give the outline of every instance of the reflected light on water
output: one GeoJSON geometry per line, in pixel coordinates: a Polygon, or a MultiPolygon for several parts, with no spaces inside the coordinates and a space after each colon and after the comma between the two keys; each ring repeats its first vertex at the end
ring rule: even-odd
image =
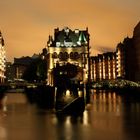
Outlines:
{"type": "Polygon", "coordinates": [[[71,124],[71,118],[72,117],[68,116],[66,118],[65,124],[66,126],[70,126],[71,124]]]}
{"type": "Polygon", "coordinates": [[[133,112],[140,113],[140,107],[139,103],[131,103],[131,109],[130,107],[132,114],[133,112]]]}
{"type": "Polygon", "coordinates": [[[4,96],[3,101],[2,99],[2,103],[3,107],[7,105],[7,96],[4,96]]]}
{"type": "Polygon", "coordinates": [[[7,133],[5,129],[6,128],[0,127],[0,139],[2,139],[7,137],[7,133]]]}
{"type": "Polygon", "coordinates": [[[101,140],[105,139],[110,140],[140,140],[140,134],[139,132],[140,128],[140,102],[137,97],[133,98],[123,95],[118,94],[113,91],[101,91],[98,90],[91,95],[92,103],[88,104],[85,110],[81,115],[77,115],[56,114],[51,110],[43,110],[27,102],[24,94],[8,94],[1,100],[0,109],[0,140],[19,140],[23,139],[30,140],[43,140],[47,139],[70,140],[101,140]],[[3,117],[5,113],[7,117],[3,117]]]}
{"type": "Polygon", "coordinates": [[[108,93],[108,99],[111,99],[111,93],[108,93]]]}
{"type": "Polygon", "coordinates": [[[6,112],[7,112],[7,106],[5,104],[3,107],[3,111],[6,112]]]}
{"type": "Polygon", "coordinates": [[[83,114],[83,123],[84,125],[88,125],[88,111],[86,109],[83,114]]]}
{"type": "Polygon", "coordinates": [[[117,93],[113,92],[113,100],[116,100],[116,94],[117,93]]]}
{"type": "Polygon", "coordinates": [[[107,94],[103,93],[103,100],[105,103],[106,99],[106,95],[107,94]]]}
{"type": "Polygon", "coordinates": [[[53,115],[52,122],[53,124],[57,124],[58,122],[57,118],[54,116],[53,115]]]}
{"type": "Polygon", "coordinates": [[[121,97],[114,92],[111,92],[105,93],[105,91],[100,91],[93,94],[93,105],[94,111],[105,112],[116,112],[117,114],[118,115],[119,115],[121,104],[121,97]]]}
{"type": "Polygon", "coordinates": [[[71,140],[72,138],[71,139],[72,131],[73,131],[72,128],[71,116],[67,116],[65,122],[65,128],[64,132],[65,138],[67,140],[71,140]]]}

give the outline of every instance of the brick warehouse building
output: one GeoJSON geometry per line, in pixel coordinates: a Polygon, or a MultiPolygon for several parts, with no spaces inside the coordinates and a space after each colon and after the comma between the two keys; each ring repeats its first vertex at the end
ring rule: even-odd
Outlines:
{"type": "Polygon", "coordinates": [[[116,48],[116,52],[109,52],[101,54],[100,54],[97,56],[92,56],[91,59],[90,63],[91,65],[91,78],[93,81],[104,80],[120,79],[124,79],[132,81],[136,81],[136,82],[140,81],[140,22],[139,22],[134,29],[133,36],[132,38],[126,37],[123,41],[118,44],[116,48]]]}
{"type": "Polygon", "coordinates": [[[79,71],[78,76],[77,75],[76,80],[84,82],[87,82],[89,74],[89,69],[88,65],[89,61],[88,62],[89,52],[89,36],[88,29],[84,30],[75,29],[73,31],[67,27],[63,28],[65,29],[59,30],[59,28],[58,28],[54,30],[54,37],[50,36],[49,35],[49,39],[47,43],[48,51],[48,83],[49,85],[53,85],[53,78],[52,71],[56,66],[58,64],[61,66],[65,65],[69,63],[77,66],[79,71]]]}
{"type": "Polygon", "coordinates": [[[116,79],[116,53],[114,52],[109,52],[101,54],[100,54],[97,56],[95,56],[91,57],[90,61],[91,65],[91,79],[92,81],[96,81],[107,80],[116,79]]]}

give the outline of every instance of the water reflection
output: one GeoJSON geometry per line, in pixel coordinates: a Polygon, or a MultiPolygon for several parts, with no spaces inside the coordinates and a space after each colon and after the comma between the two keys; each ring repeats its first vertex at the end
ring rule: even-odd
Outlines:
{"type": "Polygon", "coordinates": [[[116,112],[117,114],[120,113],[121,107],[122,105],[121,96],[112,91],[104,92],[106,91],[102,90],[96,91],[95,89],[94,93],[91,98],[94,98],[92,99],[93,101],[94,111],[99,112],[116,112]]]}
{"type": "MultiPolygon", "coordinates": [[[[138,93],[128,92],[128,91],[123,93],[110,91],[100,90],[96,90],[92,92],[93,104],[93,111],[100,116],[97,117],[96,119],[97,127],[105,128],[103,127],[106,126],[107,126],[108,131],[112,132],[112,130],[115,130],[117,134],[118,131],[121,132],[119,138],[119,139],[136,140],[140,138],[139,130],[140,128],[140,94],[138,93]],[[102,117],[98,114],[101,114],[104,115],[104,119],[97,119],[100,117],[102,117]]],[[[95,118],[95,113],[94,116],[95,118]]]]}
{"type": "Polygon", "coordinates": [[[116,92],[111,91],[99,90],[93,90],[90,97],[90,102],[83,113],[79,115],[66,115],[62,113],[54,113],[54,110],[44,109],[40,109],[34,104],[29,104],[28,100],[24,94],[17,93],[7,94],[0,100],[0,140],[13,140],[17,139],[22,140],[40,140],[38,139],[45,140],[51,139],[56,140],[78,140],[76,139],[85,140],[85,139],[92,140],[94,139],[99,140],[105,139],[112,140],[140,140],[140,134],[139,132],[140,128],[140,102],[137,97],[131,96],[131,97],[126,94],[120,94],[116,92]]]}
{"type": "Polygon", "coordinates": [[[6,138],[7,137],[7,133],[4,127],[0,127],[0,138],[1,140],[6,138]]]}

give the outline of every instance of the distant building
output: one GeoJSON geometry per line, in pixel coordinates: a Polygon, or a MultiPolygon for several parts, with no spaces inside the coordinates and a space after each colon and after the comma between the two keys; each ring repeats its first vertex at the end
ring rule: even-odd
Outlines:
{"type": "Polygon", "coordinates": [[[49,54],[48,63],[48,84],[53,85],[53,79],[52,72],[53,68],[55,68],[58,63],[60,66],[64,65],[68,63],[76,65],[79,68],[81,68],[81,76],[79,76],[79,81],[81,81],[86,82],[88,78],[88,59],[89,40],[89,36],[88,29],[84,30],[75,29],[74,31],[73,31],[67,27],[59,31],[59,28],[55,29],[54,32],[54,38],[51,36],[49,36],[49,39],[47,44],[48,48],[48,56],[49,54]]]}
{"type": "Polygon", "coordinates": [[[129,37],[125,38],[123,42],[118,44],[116,48],[117,62],[117,78],[122,78],[128,80],[132,80],[133,82],[134,78],[134,66],[135,60],[134,49],[133,42],[132,38],[127,38],[129,37]]]}
{"type": "Polygon", "coordinates": [[[34,59],[38,58],[38,55],[33,55],[33,57],[29,57],[29,56],[18,58],[14,58],[14,63],[13,64],[15,73],[14,71],[14,74],[15,79],[21,79],[24,73],[27,68],[32,62],[34,59]]]}
{"type": "Polygon", "coordinates": [[[5,70],[6,57],[5,54],[4,41],[1,31],[0,34],[0,83],[3,83],[5,79],[5,74],[4,76],[5,70]]]}
{"type": "Polygon", "coordinates": [[[117,79],[119,78],[128,80],[133,81],[140,81],[140,22],[139,22],[134,29],[133,36],[132,38],[127,37],[121,42],[117,45],[115,53],[109,53],[100,54],[97,56],[95,56],[91,57],[91,63],[90,61],[91,67],[91,79],[94,81],[102,80],[107,79],[117,79]]]}
{"type": "Polygon", "coordinates": [[[6,78],[6,82],[12,82],[14,80],[15,76],[15,70],[13,65],[12,62],[6,62],[6,69],[5,74],[6,78]]]}
{"type": "Polygon", "coordinates": [[[140,81],[140,22],[139,22],[134,29],[133,36],[132,38],[125,38],[123,42],[118,44],[116,49],[117,61],[117,76],[118,78],[122,78],[127,80],[136,81],[140,81]]]}
{"type": "Polygon", "coordinates": [[[6,81],[10,81],[8,82],[18,80],[23,80],[22,77],[23,79],[23,75],[27,68],[29,68],[31,64],[35,62],[38,58],[38,61],[41,57],[41,59],[45,59],[47,56],[47,51],[45,47],[44,49],[43,49],[41,54],[33,54],[32,57],[28,56],[23,56],[19,58],[14,58],[14,62],[13,63],[9,62],[6,62],[6,69],[5,73],[6,77],[6,81]]]}
{"type": "Polygon", "coordinates": [[[90,61],[91,67],[91,79],[92,81],[96,81],[107,80],[116,79],[116,53],[114,52],[109,52],[101,54],[100,54],[97,56],[95,56],[91,57],[90,61]]]}
{"type": "Polygon", "coordinates": [[[134,29],[133,35],[133,39],[134,47],[133,46],[134,52],[134,59],[135,57],[134,66],[134,71],[133,76],[134,74],[134,80],[136,81],[140,81],[140,22],[139,22],[134,29]]]}
{"type": "Polygon", "coordinates": [[[125,54],[124,45],[121,43],[119,43],[116,48],[117,62],[117,77],[120,78],[125,78],[125,61],[124,63],[125,54]]]}

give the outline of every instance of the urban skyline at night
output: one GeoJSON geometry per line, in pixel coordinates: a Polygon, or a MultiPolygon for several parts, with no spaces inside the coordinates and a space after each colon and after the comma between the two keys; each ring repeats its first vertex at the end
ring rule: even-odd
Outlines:
{"type": "Polygon", "coordinates": [[[63,27],[67,26],[72,29],[84,29],[88,27],[90,35],[90,43],[92,55],[96,55],[99,53],[110,51],[115,51],[116,45],[120,42],[127,36],[131,37],[135,26],[139,22],[139,18],[138,13],[140,12],[139,5],[140,7],[140,2],[137,0],[132,1],[128,0],[120,1],[120,0],[116,2],[112,0],[108,0],[104,2],[100,1],[92,0],[85,1],[83,0],[73,1],[67,2],[63,0],[57,1],[51,0],[53,1],[34,1],[30,0],[28,1],[26,0],[22,1],[12,0],[2,1],[0,3],[1,29],[0,29],[3,35],[5,41],[6,57],[8,61],[13,61],[13,57],[18,57],[25,56],[29,55],[30,56],[34,53],[39,53],[47,44],[48,36],[53,33],[53,29],[57,27],[63,28],[63,27]]]}
{"type": "Polygon", "coordinates": [[[0,0],[0,140],[77,140],[140,140],[140,48],[140,0],[67,0],[0,0]]]}

